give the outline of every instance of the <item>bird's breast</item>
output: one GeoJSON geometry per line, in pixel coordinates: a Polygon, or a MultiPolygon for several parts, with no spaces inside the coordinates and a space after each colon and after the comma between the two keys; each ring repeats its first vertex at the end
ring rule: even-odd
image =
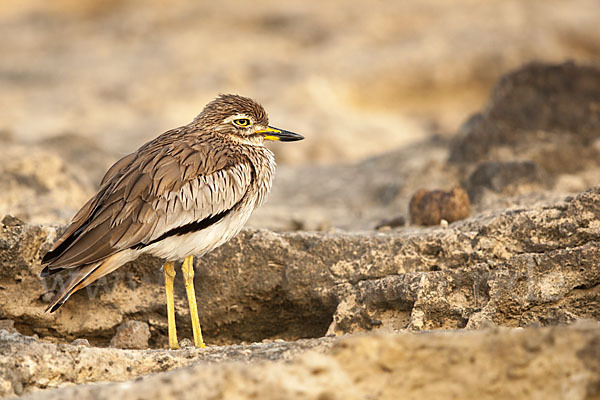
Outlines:
{"type": "Polygon", "coordinates": [[[170,236],[163,239],[144,248],[144,251],[160,258],[164,258],[168,260],[180,260],[190,255],[201,256],[214,249],[222,245],[238,234],[249,218],[255,207],[252,201],[241,205],[240,207],[232,212],[227,214],[224,218],[213,224],[200,230],[179,235],[170,236]]]}
{"type": "MultiPolygon", "coordinates": [[[[262,147],[252,149],[246,153],[252,167],[253,173],[246,191],[238,203],[225,213],[225,216],[208,225],[198,224],[201,228],[196,231],[177,233],[160,239],[150,245],[144,247],[144,251],[159,257],[171,260],[179,260],[191,255],[201,256],[226,242],[237,235],[249,218],[254,209],[262,204],[266,199],[271,188],[276,167],[273,153],[269,150],[262,147]]],[[[182,219],[175,219],[175,226],[187,220],[194,212],[193,206],[185,216],[182,209],[178,213],[182,214],[182,219]]],[[[215,201],[220,197],[215,195],[220,192],[211,186],[212,195],[207,197],[215,201]]],[[[192,196],[200,191],[188,190],[187,197],[192,196]]],[[[196,202],[189,200],[186,204],[194,205],[196,202]]],[[[174,201],[181,196],[174,196],[174,201]]]]}

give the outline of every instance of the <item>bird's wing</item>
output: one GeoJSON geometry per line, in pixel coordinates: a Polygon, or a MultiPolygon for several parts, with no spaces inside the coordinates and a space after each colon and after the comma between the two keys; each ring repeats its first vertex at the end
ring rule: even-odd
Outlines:
{"type": "Polygon", "coordinates": [[[224,148],[213,145],[205,145],[192,141],[171,140],[166,143],[149,143],[137,152],[120,160],[107,173],[99,191],[75,216],[71,224],[41,262],[48,265],[42,273],[47,274],[60,270],[100,261],[124,249],[142,247],[172,231],[189,224],[209,220],[230,210],[243,198],[252,182],[254,171],[250,162],[245,157],[233,156],[224,148]]]}
{"type": "MultiPolygon", "coordinates": [[[[132,153],[117,161],[106,173],[101,182],[99,192],[93,197],[76,213],[68,227],[58,240],[54,243],[53,247],[49,252],[49,254],[57,251],[62,246],[64,249],[65,245],[62,245],[67,239],[75,237],[79,235],[78,229],[82,228],[88,220],[106,191],[107,187],[105,184],[113,176],[126,168],[136,157],[138,153],[132,153]]],[[[46,257],[43,262],[46,262],[46,257]]]]}

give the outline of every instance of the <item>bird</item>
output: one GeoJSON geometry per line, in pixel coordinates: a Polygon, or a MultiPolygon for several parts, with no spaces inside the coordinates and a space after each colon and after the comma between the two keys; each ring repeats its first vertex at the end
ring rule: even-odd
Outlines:
{"type": "Polygon", "coordinates": [[[105,174],[96,193],[74,216],[64,232],[43,257],[41,278],[67,270],[71,275],[54,295],[46,309],[51,314],[66,302],[72,294],[145,253],[164,259],[163,268],[167,308],[169,348],[179,349],[174,314],[173,284],[176,273],[174,264],[180,261],[188,299],[195,347],[205,347],[198,315],[194,285],[194,256],[199,257],[218,247],[237,235],[254,210],[264,202],[271,188],[276,166],[273,152],[264,145],[266,141],[292,142],[304,139],[302,135],[270,126],[266,110],[255,100],[235,94],[222,94],[206,105],[190,124],[167,131],[116,162],[105,174]]]}

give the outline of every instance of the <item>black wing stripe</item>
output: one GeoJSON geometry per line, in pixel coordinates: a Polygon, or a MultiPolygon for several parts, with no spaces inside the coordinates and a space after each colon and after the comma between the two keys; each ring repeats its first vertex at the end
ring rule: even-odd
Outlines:
{"type": "MultiPolygon", "coordinates": [[[[243,202],[244,202],[248,194],[248,188],[243,197],[229,209],[223,211],[199,221],[197,221],[171,229],[155,239],[147,243],[140,243],[129,248],[134,249],[143,249],[143,248],[172,236],[178,236],[200,231],[208,227],[217,223],[227,216],[231,211],[235,209],[243,202]]],[[[250,182],[254,182],[256,178],[256,171],[253,165],[250,162],[251,170],[251,178],[250,182]]]]}
{"type": "Polygon", "coordinates": [[[174,228],[164,233],[157,238],[147,243],[140,243],[131,247],[131,248],[136,249],[142,249],[145,247],[163,240],[169,237],[178,236],[200,231],[210,226],[215,224],[221,220],[230,213],[235,206],[233,208],[224,211],[207,218],[174,228]]]}

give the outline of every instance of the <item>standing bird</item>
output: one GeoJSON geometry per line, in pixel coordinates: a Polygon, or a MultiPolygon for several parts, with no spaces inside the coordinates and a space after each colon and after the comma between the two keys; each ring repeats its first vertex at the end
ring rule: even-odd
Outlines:
{"type": "Polygon", "coordinates": [[[64,233],[43,258],[41,276],[45,277],[64,270],[74,270],[66,284],[56,293],[46,311],[54,312],[74,293],[144,253],[165,259],[164,270],[167,305],[169,342],[171,349],[178,349],[173,300],[174,261],[183,260],[182,268],[192,321],[195,347],[204,347],[197,310],[193,279],[194,274],[193,255],[201,256],[228,241],[238,233],[256,207],[263,203],[271,188],[275,167],[274,154],[264,146],[264,140],[296,141],[304,138],[300,135],[269,126],[267,114],[262,106],[251,99],[235,95],[221,95],[207,105],[201,113],[189,124],[166,132],[115,163],[104,176],[98,192],[77,213],[64,233]]]}

